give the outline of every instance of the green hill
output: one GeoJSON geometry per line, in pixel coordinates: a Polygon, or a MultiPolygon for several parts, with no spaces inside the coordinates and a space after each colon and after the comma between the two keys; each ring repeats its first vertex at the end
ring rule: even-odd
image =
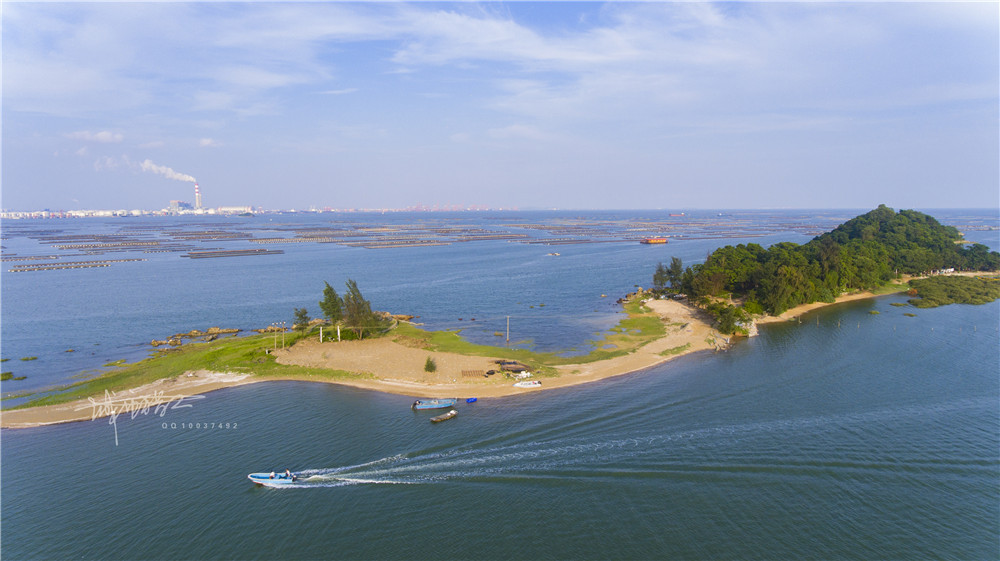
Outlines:
{"type": "Polygon", "coordinates": [[[832,302],[839,294],[859,290],[875,290],[902,274],[918,275],[945,268],[970,271],[1000,271],[1000,254],[980,244],[964,247],[960,233],[953,227],[941,225],[934,217],[912,210],[895,211],[883,204],[872,211],[854,218],[803,245],[787,242],[778,243],[766,249],[757,244],[726,246],[715,250],[703,263],[686,268],[674,288],[688,294],[692,300],[705,302],[708,297],[731,295],[745,299],[743,309],[720,314],[725,306],[713,305],[715,312],[725,318],[728,325],[730,316],[737,320],[749,313],[767,312],[776,315],[800,304],[819,301],[832,302]]]}

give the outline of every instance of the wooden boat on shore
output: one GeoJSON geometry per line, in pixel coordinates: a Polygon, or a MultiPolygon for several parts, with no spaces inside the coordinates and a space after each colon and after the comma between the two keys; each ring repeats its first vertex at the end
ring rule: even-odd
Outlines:
{"type": "Polygon", "coordinates": [[[448,412],[444,414],[433,417],[429,420],[433,423],[441,422],[455,417],[458,414],[457,410],[453,409],[448,412]]]}
{"type": "Polygon", "coordinates": [[[436,398],[434,399],[430,399],[416,400],[411,407],[412,409],[417,410],[433,409],[448,408],[454,406],[458,400],[457,398],[436,398]]]}
{"type": "Polygon", "coordinates": [[[542,385],[540,381],[536,380],[527,380],[514,383],[513,386],[519,388],[534,388],[539,387],[542,385]]]}

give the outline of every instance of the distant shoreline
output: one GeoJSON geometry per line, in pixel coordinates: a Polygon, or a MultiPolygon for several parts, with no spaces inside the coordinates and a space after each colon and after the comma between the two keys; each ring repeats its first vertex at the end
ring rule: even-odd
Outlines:
{"type": "MultiPolygon", "coordinates": [[[[641,371],[693,353],[724,348],[732,340],[713,329],[701,309],[672,300],[648,300],[644,304],[658,315],[666,327],[666,334],[623,356],[587,363],[556,366],[557,376],[540,377],[540,388],[524,389],[513,387],[513,380],[498,374],[488,377],[472,373],[496,369],[495,358],[413,348],[387,338],[342,342],[302,341],[290,348],[276,351],[278,363],[342,370],[364,374],[356,378],[330,379],[300,375],[257,377],[251,374],[220,373],[203,370],[189,372],[116,393],[59,404],[0,411],[0,427],[15,429],[89,420],[130,413],[226,388],[271,381],[304,381],[336,384],[393,394],[417,397],[462,397],[493,398],[578,385],[641,371]],[[439,370],[432,375],[422,369],[428,356],[434,358],[439,370]]],[[[788,321],[806,312],[841,303],[887,295],[864,292],[839,297],[832,303],[819,302],[795,307],[778,316],[766,316],[755,323],[762,325],[788,321]]]]}

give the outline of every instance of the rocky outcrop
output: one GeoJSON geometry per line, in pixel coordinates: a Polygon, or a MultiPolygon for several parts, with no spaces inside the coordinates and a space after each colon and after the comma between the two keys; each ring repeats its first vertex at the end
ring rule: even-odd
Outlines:
{"type": "Polygon", "coordinates": [[[226,334],[233,334],[238,333],[242,330],[234,328],[230,329],[217,327],[210,327],[207,331],[203,331],[195,329],[188,332],[175,334],[166,340],[151,340],[151,346],[156,347],[164,345],[178,346],[183,344],[183,339],[191,339],[203,337],[205,341],[211,341],[216,339],[219,335],[226,334]]]}

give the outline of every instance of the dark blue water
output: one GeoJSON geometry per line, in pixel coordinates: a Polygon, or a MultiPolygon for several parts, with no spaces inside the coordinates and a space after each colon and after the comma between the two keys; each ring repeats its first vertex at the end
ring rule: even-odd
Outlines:
{"type": "Polygon", "coordinates": [[[458,418],[436,426],[408,408],[409,398],[312,383],[269,383],[218,391],[182,410],[118,421],[118,447],[111,426],[102,420],[3,433],[3,554],[8,559],[121,558],[125,559],[318,558],[412,559],[465,557],[553,559],[607,558],[734,559],[996,559],[1000,512],[997,347],[998,303],[976,307],[950,306],[907,316],[887,298],[832,308],[804,317],[802,324],[778,325],[726,353],[689,356],[655,369],[586,386],[462,405],[458,418]],[[287,467],[310,476],[296,489],[257,489],[244,479],[247,472],[287,467]],[[188,423],[231,423],[231,428],[180,428],[188,423]]]}
{"type": "MultiPolygon", "coordinates": [[[[803,316],[801,322],[773,325],[724,353],[691,355],[643,372],[563,390],[462,404],[458,418],[436,426],[409,409],[410,398],[315,383],[265,383],[214,392],[163,414],[2,432],[2,554],[4,559],[996,559],[1000,554],[1000,303],[926,310],[890,306],[905,299],[895,296],[839,305],[803,316]],[[302,484],[292,489],[260,489],[246,481],[246,473],[287,468],[304,473],[302,484]]],[[[581,344],[615,319],[616,307],[603,298],[648,283],[658,249],[694,261],[719,239],[672,241],[667,249],[609,243],[549,247],[488,241],[416,249],[366,250],[329,244],[295,244],[285,255],[194,261],[167,255],[103,269],[3,274],[3,356],[33,348],[53,350],[23,364],[65,379],[85,345],[143,353],[146,334],[189,330],[191,327],[264,323],[289,316],[286,310],[318,299],[323,280],[354,277],[376,307],[422,315],[433,326],[466,326],[472,311],[487,319],[521,303],[515,325],[537,323],[535,345],[581,344]],[[593,316],[575,329],[574,306],[593,316]],[[32,303],[21,300],[26,292],[48,298],[32,303]],[[70,337],[80,353],[63,353],[70,337]]]]}

